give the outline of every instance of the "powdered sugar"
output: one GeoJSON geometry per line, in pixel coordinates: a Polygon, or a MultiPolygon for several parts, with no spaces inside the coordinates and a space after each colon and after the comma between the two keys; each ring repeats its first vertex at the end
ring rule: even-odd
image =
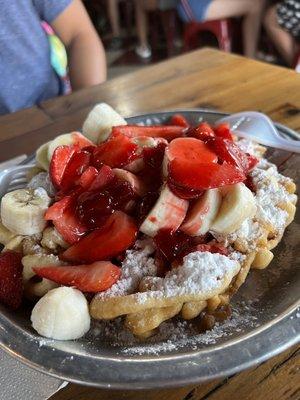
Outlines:
{"type": "Polygon", "coordinates": [[[255,218],[259,221],[261,221],[263,225],[271,225],[278,233],[282,233],[288,217],[288,213],[279,207],[280,204],[284,204],[291,201],[295,201],[295,195],[288,193],[283,185],[279,183],[285,178],[277,172],[277,167],[263,158],[255,169],[250,173],[256,190],[256,194],[257,212],[255,218]]]}
{"type": "Polygon", "coordinates": [[[265,150],[266,149],[256,142],[255,141],[243,138],[236,141],[236,143],[241,149],[241,150],[254,156],[260,158],[264,152],[265,150]]]}
{"type": "Polygon", "coordinates": [[[113,321],[94,321],[92,328],[88,335],[88,339],[94,340],[96,337],[102,342],[108,342],[110,345],[120,349],[120,352],[129,356],[140,355],[157,355],[168,352],[179,350],[184,347],[188,347],[195,350],[204,346],[213,345],[233,335],[235,335],[248,329],[258,326],[257,310],[248,302],[241,301],[235,305],[230,318],[223,322],[217,322],[212,330],[207,331],[199,334],[198,321],[187,321],[177,318],[165,322],[160,325],[156,335],[146,340],[141,344],[140,340],[134,337],[129,331],[125,329],[122,318],[118,318],[113,321]]]}
{"type": "Polygon", "coordinates": [[[183,263],[179,268],[174,268],[166,274],[165,278],[159,278],[153,280],[149,291],[135,294],[137,301],[141,303],[152,297],[158,298],[167,297],[181,296],[190,294],[195,295],[201,294],[204,298],[208,298],[215,294],[215,291],[221,290],[225,282],[229,283],[238,272],[240,268],[240,264],[236,261],[217,253],[203,252],[197,251],[187,255],[183,259],[183,263]]]}
{"type": "Polygon", "coordinates": [[[152,244],[152,240],[137,241],[136,245],[136,249],[126,251],[126,256],[122,263],[122,271],[121,278],[109,289],[106,292],[100,293],[96,296],[103,298],[108,297],[115,297],[133,293],[137,290],[140,280],[145,276],[155,276],[157,273],[157,268],[153,258],[149,256],[154,252],[154,248],[152,244]]]}

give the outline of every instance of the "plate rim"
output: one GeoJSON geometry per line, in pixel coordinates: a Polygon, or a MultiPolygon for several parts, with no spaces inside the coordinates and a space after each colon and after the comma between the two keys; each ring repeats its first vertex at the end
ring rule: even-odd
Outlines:
{"type": "MultiPolygon", "coordinates": [[[[5,327],[5,321],[10,324],[7,317],[0,313],[0,348],[16,358],[23,363],[45,374],[72,382],[92,386],[103,388],[126,389],[138,389],[165,388],[181,386],[193,383],[201,382],[230,375],[248,368],[264,361],[278,354],[294,344],[300,342],[300,318],[296,318],[297,310],[300,305],[300,299],[290,305],[287,310],[265,324],[256,328],[236,339],[232,339],[227,342],[225,346],[219,345],[205,351],[213,353],[213,351],[222,352],[231,351],[234,346],[246,343],[267,331],[270,336],[272,330],[281,325],[283,330],[287,329],[293,329],[296,333],[294,336],[287,339],[285,335],[281,340],[281,343],[259,355],[253,358],[231,367],[208,375],[185,377],[173,377],[166,382],[153,378],[147,382],[143,380],[134,383],[134,388],[132,381],[128,382],[109,382],[109,377],[101,377],[102,381],[92,381],[82,377],[74,377],[74,373],[70,375],[65,372],[60,372],[60,369],[55,366],[50,370],[40,363],[35,362],[27,358],[9,344],[5,344],[2,337],[1,332],[4,331],[4,336],[7,331],[5,327]],[[297,324],[299,325],[298,330],[298,335],[297,335],[297,324]],[[221,350],[220,347],[226,347],[221,350]]],[[[229,114],[218,110],[187,108],[177,108],[179,109],[149,112],[126,118],[127,120],[155,115],[191,112],[195,113],[210,114],[223,116],[229,114]]],[[[178,355],[173,355],[162,358],[153,356],[156,362],[164,361],[165,363],[172,362],[172,360],[179,361],[199,356],[199,352],[204,352],[203,349],[197,352],[193,351],[189,353],[178,355]]],[[[279,130],[290,137],[299,139],[299,134],[287,127],[281,124],[275,123],[279,130]]],[[[136,362],[139,363],[143,362],[128,356],[128,358],[122,356],[122,360],[132,363],[136,362]]],[[[30,338],[31,344],[33,343],[40,347],[39,340],[30,338]]],[[[74,354],[59,350],[67,356],[74,354]]],[[[21,327],[18,324],[16,330],[22,331],[21,327]]],[[[151,364],[152,359],[144,361],[151,364]]],[[[89,355],[88,358],[94,358],[89,355]]],[[[113,363],[117,361],[114,358],[113,363]]],[[[20,336],[24,335],[23,331],[20,336]]]]}

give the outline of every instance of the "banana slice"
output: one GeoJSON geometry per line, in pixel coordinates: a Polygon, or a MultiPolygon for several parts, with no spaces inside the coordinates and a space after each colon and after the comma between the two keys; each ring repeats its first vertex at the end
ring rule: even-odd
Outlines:
{"type": "Polygon", "coordinates": [[[58,136],[52,140],[49,144],[47,154],[48,161],[50,165],[50,163],[51,159],[54,152],[57,147],[65,145],[73,145],[74,143],[74,137],[73,133],[67,133],[58,136]]]}
{"type": "Polygon", "coordinates": [[[43,232],[43,236],[41,242],[42,247],[48,249],[53,250],[51,251],[56,252],[62,248],[65,249],[69,247],[68,243],[65,242],[62,237],[56,229],[55,227],[47,227],[43,232]]]}
{"type": "Polygon", "coordinates": [[[29,281],[30,279],[36,275],[34,271],[33,270],[34,267],[40,266],[53,265],[57,266],[65,264],[56,256],[51,254],[50,255],[40,254],[30,254],[25,256],[24,256],[21,261],[23,266],[23,279],[25,283],[29,281]]]}
{"type": "Polygon", "coordinates": [[[36,189],[19,189],[8,193],[2,198],[1,205],[1,217],[3,225],[12,232],[21,235],[33,235],[42,232],[45,227],[47,222],[44,219],[44,215],[50,204],[51,199],[43,188],[36,189]]]}
{"type": "Polygon", "coordinates": [[[16,235],[17,234],[13,233],[2,224],[1,219],[0,222],[0,244],[5,245],[11,241],[16,235]]]}
{"type": "Polygon", "coordinates": [[[22,257],[23,271],[23,275],[24,289],[26,297],[30,298],[40,297],[46,294],[50,290],[58,287],[58,284],[54,282],[44,278],[39,281],[31,280],[36,275],[32,268],[37,266],[54,265],[60,265],[65,264],[60,261],[58,257],[53,255],[37,254],[30,254],[22,257]]]}
{"type": "Polygon", "coordinates": [[[210,228],[212,223],[216,217],[218,213],[222,201],[221,192],[217,189],[210,189],[205,192],[204,195],[199,198],[188,212],[187,216],[184,222],[180,228],[181,230],[189,235],[194,236],[198,236],[203,235],[208,232],[210,228]]]}
{"type": "Polygon", "coordinates": [[[251,191],[242,183],[237,183],[239,184],[232,185],[222,188],[222,193],[224,196],[218,213],[211,226],[210,230],[220,234],[229,234],[237,230],[241,225],[245,219],[253,217],[256,212],[256,205],[254,197],[251,191]]]}
{"type": "Polygon", "coordinates": [[[176,230],[181,224],[185,218],[189,203],[185,200],[178,197],[171,192],[167,185],[165,185],[162,190],[160,195],[157,201],[152,209],[140,227],[140,231],[149,236],[154,237],[160,229],[166,228],[167,229],[176,230]]]}
{"type": "Polygon", "coordinates": [[[100,143],[106,140],[110,134],[113,126],[123,125],[127,125],[127,123],[123,117],[115,111],[112,107],[105,103],[100,103],[95,106],[88,115],[88,116],[83,125],[82,131],[84,135],[94,143],[100,143]]]}
{"type": "Polygon", "coordinates": [[[3,250],[5,251],[10,250],[18,252],[22,252],[23,246],[23,244],[24,236],[16,235],[18,236],[14,236],[5,246],[3,250]]]}
{"type": "Polygon", "coordinates": [[[49,144],[52,142],[47,142],[39,147],[36,152],[36,165],[44,170],[48,171],[50,163],[48,157],[48,150],[49,144]]]}
{"type": "Polygon", "coordinates": [[[45,296],[41,298],[32,310],[31,319],[33,328],[41,335],[50,338],[60,340],[70,340],[82,337],[90,328],[90,318],[87,301],[84,295],[79,290],[68,287],[59,287],[48,292],[45,296]]]}

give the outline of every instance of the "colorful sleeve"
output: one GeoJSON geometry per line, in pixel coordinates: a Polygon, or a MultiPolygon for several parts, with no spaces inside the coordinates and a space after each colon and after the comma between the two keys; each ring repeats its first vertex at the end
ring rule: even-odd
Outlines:
{"type": "Polygon", "coordinates": [[[50,23],[54,20],[70,5],[73,0],[33,0],[34,7],[35,7],[39,15],[41,20],[45,21],[48,23],[50,23]]]}

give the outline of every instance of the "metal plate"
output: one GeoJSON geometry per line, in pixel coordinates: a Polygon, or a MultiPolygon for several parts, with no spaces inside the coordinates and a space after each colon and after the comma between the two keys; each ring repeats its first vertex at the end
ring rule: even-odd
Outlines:
{"type": "MultiPolygon", "coordinates": [[[[25,306],[15,314],[0,306],[0,343],[5,350],[30,366],[48,374],[74,382],[106,388],[136,389],[180,386],[233,374],[268,359],[296,343],[300,341],[300,313],[297,309],[300,305],[299,296],[300,284],[299,255],[300,223],[298,210],[295,220],[286,231],[283,239],[275,251],[274,260],[266,270],[251,272],[246,282],[234,299],[233,304],[242,299],[246,301],[256,299],[253,309],[258,322],[254,328],[246,325],[232,331],[231,335],[218,338],[215,343],[192,346],[188,344],[178,349],[155,355],[127,355],[122,352],[122,348],[112,347],[98,340],[92,341],[85,339],[70,342],[42,340],[33,330],[30,325],[30,307],[25,306]]],[[[283,174],[292,177],[299,186],[300,156],[278,150],[268,150],[268,158],[279,165],[283,174]]],[[[192,122],[197,122],[202,119],[212,123],[225,114],[204,110],[179,111],[192,122]]],[[[143,123],[148,124],[165,122],[170,116],[172,112],[161,112],[129,118],[130,123],[143,123]]],[[[279,124],[276,126],[283,135],[296,138],[298,134],[279,124]]]]}

